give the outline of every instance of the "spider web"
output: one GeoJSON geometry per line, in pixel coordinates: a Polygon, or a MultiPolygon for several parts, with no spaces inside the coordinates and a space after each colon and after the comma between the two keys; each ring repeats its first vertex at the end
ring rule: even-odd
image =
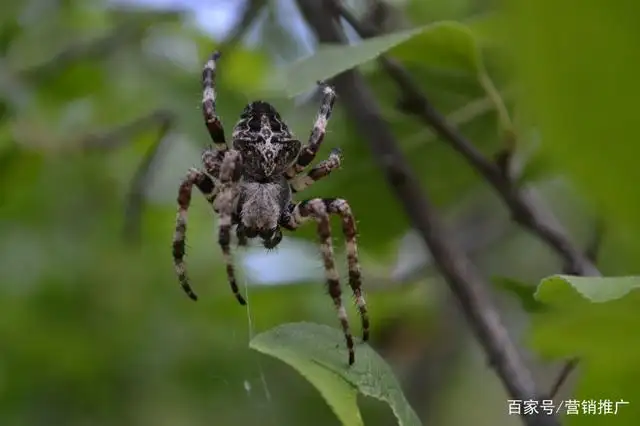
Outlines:
{"type": "MultiPolygon", "coordinates": [[[[246,308],[247,313],[248,335],[248,343],[253,339],[254,335],[254,331],[253,320],[251,312],[251,305],[249,293],[249,286],[246,277],[242,280],[244,281],[245,295],[245,299],[247,303],[246,308]]],[[[261,357],[257,357],[257,363],[260,374],[260,378],[264,394],[267,401],[271,403],[271,395],[266,378],[262,364],[261,357]]],[[[245,379],[245,389],[250,396],[251,387],[249,382],[245,379]]]]}

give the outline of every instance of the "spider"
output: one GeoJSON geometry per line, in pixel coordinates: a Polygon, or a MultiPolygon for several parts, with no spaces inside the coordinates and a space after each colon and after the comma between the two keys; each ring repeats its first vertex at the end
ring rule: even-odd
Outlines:
{"type": "Polygon", "coordinates": [[[234,226],[239,246],[247,246],[248,239],[259,238],[266,249],[274,248],[283,240],[282,228],[293,232],[310,219],[317,223],[317,230],[329,294],[332,298],[345,336],[350,366],[355,360],[353,337],[350,332],[346,309],[342,303],[339,276],[335,266],[330,225],[330,215],[337,215],[341,218],[342,230],[345,236],[350,286],[361,318],[363,341],[368,341],[369,321],[365,300],[361,288],[361,275],[357,249],[355,220],[348,202],[339,198],[316,198],[294,203],[291,195],[307,188],[315,182],[326,177],[341,164],[342,157],[339,149],[333,149],[327,158],[305,172],[320,148],[336,97],[334,90],[330,86],[318,82],[323,91],[322,103],[307,143],[303,145],[293,134],[272,105],[263,101],[253,101],[246,106],[233,130],[231,148],[227,143],[222,123],[216,113],[216,99],[215,80],[217,63],[221,55],[216,50],[204,66],[202,76],[203,92],[202,107],[205,123],[213,144],[202,153],[202,169],[191,168],[181,182],[177,199],[178,208],[173,246],[174,264],[181,286],[191,299],[198,300],[189,283],[184,259],[188,208],[190,204],[192,188],[196,186],[219,216],[218,242],[222,251],[229,283],[236,298],[241,305],[247,304],[238,289],[230,248],[231,231],[234,226]]]}

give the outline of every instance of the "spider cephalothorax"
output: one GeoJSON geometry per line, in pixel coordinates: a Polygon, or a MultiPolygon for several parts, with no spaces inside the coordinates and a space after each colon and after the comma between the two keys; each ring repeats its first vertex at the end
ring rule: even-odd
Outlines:
{"type": "Polygon", "coordinates": [[[191,299],[198,300],[189,284],[184,261],[187,213],[194,184],[199,189],[219,216],[218,241],[223,253],[229,282],[235,296],[242,305],[246,304],[238,289],[230,249],[231,231],[234,226],[239,246],[246,246],[248,238],[260,238],[266,248],[275,248],[282,239],[282,228],[293,231],[309,220],[316,222],[329,293],[333,300],[344,332],[349,354],[349,365],[355,360],[353,339],[349,327],[346,311],[342,303],[339,277],[334,260],[329,215],[341,216],[342,229],[345,236],[350,285],[360,314],[364,341],[368,339],[369,323],[365,301],[361,289],[361,275],[357,252],[355,220],[347,200],[336,198],[317,198],[295,203],[291,194],[301,191],[329,174],[340,166],[342,153],[337,149],[332,150],[329,156],[305,173],[305,169],[314,159],[323,140],[335,99],[335,93],[331,87],[323,85],[323,97],[322,104],[308,142],[304,145],[294,136],[273,106],[267,102],[255,101],[246,106],[233,130],[231,148],[227,145],[223,127],[215,111],[216,94],[215,89],[216,63],[220,56],[217,51],[206,64],[203,73],[203,112],[206,125],[214,145],[202,153],[203,170],[190,169],[180,186],[178,197],[178,209],[173,247],[173,256],[180,283],[191,299]]]}

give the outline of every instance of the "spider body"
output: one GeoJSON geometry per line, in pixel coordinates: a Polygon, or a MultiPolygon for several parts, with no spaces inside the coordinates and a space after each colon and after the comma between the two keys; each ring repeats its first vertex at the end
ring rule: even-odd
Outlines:
{"type": "Polygon", "coordinates": [[[239,246],[245,246],[249,238],[260,238],[265,248],[275,248],[282,240],[282,228],[293,231],[308,221],[316,221],[328,292],[332,298],[345,335],[350,365],[355,361],[353,338],[350,331],[346,311],[342,303],[339,275],[335,266],[329,218],[332,214],[340,216],[345,237],[349,274],[349,281],[361,318],[364,340],[368,340],[369,322],[365,301],[361,288],[361,275],[357,252],[355,220],[347,201],[339,198],[311,199],[295,203],[292,198],[294,194],[303,190],[318,180],[326,177],[342,163],[340,149],[333,149],[328,158],[304,172],[314,159],[323,140],[335,99],[333,88],[323,86],[323,101],[308,141],[305,145],[294,136],[275,108],[265,101],[254,101],[246,106],[233,130],[231,148],[227,145],[223,127],[215,111],[216,98],[215,85],[216,64],[221,54],[216,52],[206,64],[203,73],[203,114],[213,145],[202,153],[203,170],[191,168],[179,187],[177,216],[173,247],[173,256],[177,274],[184,291],[194,300],[198,299],[189,284],[184,260],[187,216],[193,186],[197,187],[219,216],[218,242],[222,251],[231,288],[241,305],[247,304],[238,289],[230,248],[231,232],[234,227],[239,246]]]}
{"type": "Polygon", "coordinates": [[[256,101],[247,105],[233,131],[233,147],[241,154],[243,165],[242,177],[239,182],[238,195],[234,210],[241,240],[243,236],[250,238],[261,237],[266,248],[273,248],[283,239],[279,227],[279,222],[282,214],[291,202],[291,189],[284,175],[286,169],[293,165],[300,150],[301,142],[294,137],[274,107],[267,102],[256,101]]]}

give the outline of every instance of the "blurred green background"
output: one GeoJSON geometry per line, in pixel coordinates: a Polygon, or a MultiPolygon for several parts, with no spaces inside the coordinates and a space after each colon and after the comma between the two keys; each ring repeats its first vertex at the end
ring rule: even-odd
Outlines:
{"type": "MultiPolygon", "coordinates": [[[[0,426],[158,425],[330,425],[339,423],[315,389],[286,365],[248,349],[250,337],[281,323],[304,320],[338,326],[330,299],[326,294],[312,226],[285,240],[280,248],[267,254],[260,246],[235,255],[249,301],[248,310],[238,305],[228,288],[215,233],[215,220],[206,202],[195,194],[189,218],[187,259],[192,283],[201,300],[194,304],[182,292],[175,277],[170,248],[174,229],[176,188],[188,167],[198,166],[200,151],[210,143],[200,113],[202,66],[214,48],[224,48],[218,75],[218,109],[228,134],[246,102],[261,97],[273,102],[303,140],[310,130],[320,100],[313,90],[293,99],[264,83],[288,64],[314,52],[316,41],[292,1],[217,0],[128,3],[99,0],[5,0],[0,19],[0,426]]],[[[507,415],[507,396],[469,332],[446,285],[435,272],[428,253],[410,229],[407,221],[339,100],[318,160],[338,145],[344,152],[343,168],[305,193],[304,197],[337,196],[349,199],[359,222],[360,248],[372,326],[372,345],[391,364],[423,424],[517,425],[521,420],[507,415]]],[[[594,234],[594,213],[603,206],[608,225],[598,262],[606,274],[636,273],[638,245],[628,234],[637,225],[629,211],[615,208],[617,193],[635,208],[637,196],[611,190],[639,168],[605,163],[592,195],[588,178],[578,190],[556,171],[566,165],[577,176],[592,176],[581,165],[599,163],[597,145],[585,143],[585,163],[576,148],[582,141],[570,135],[565,146],[558,136],[573,129],[541,107],[559,97],[562,114],[577,106],[560,93],[564,83],[538,80],[558,55],[546,57],[535,36],[552,13],[507,7],[490,0],[395,0],[382,9],[372,0],[347,1],[362,19],[373,21],[390,32],[444,20],[464,21],[479,41],[484,64],[511,117],[530,186],[558,216],[580,246],[586,246],[594,234]],[[541,154],[541,132],[549,131],[555,163],[541,154]],[[526,21],[530,13],[539,20],[516,28],[513,43],[506,23],[526,21]],[[522,63],[528,66],[523,87],[515,77],[522,63]],[[543,59],[520,58],[529,46],[543,59]],[[539,81],[556,90],[535,91],[539,81]]],[[[455,152],[417,121],[397,110],[398,93],[385,74],[371,63],[360,67],[428,194],[440,208],[453,236],[487,277],[509,276],[534,285],[543,276],[562,271],[562,262],[538,240],[509,222],[509,215],[491,191],[455,152]]],[[[503,147],[504,129],[492,100],[473,71],[449,67],[451,56],[425,55],[417,38],[396,51],[436,104],[488,156],[503,147]]],[[[492,290],[511,334],[520,341],[527,326],[527,316],[509,295],[492,290]]],[[[385,405],[362,399],[366,425],[393,425],[396,421],[385,405]]],[[[559,365],[540,361],[522,347],[542,389],[552,383],[559,365]]],[[[635,146],[623,122],[611,143],[635,146]]],[[[356,311],[350,310],[354,332],[359,333],[356,311]]],[[[594,125],[587,136],[611,130],[594,125]]],[[[579,75],[562,68],[566,82],[579,75]]],[[[590,77],[580,74],[579,84],[588,85],[590,77]]],[[[580,116],[562,115],[576,125],[580,116]]],[[[344,273],[345,254],[337,250],[344,273]]],[[[562,38],[548,37],[549,47],[562,38]]],[[[591,78],[614,78],[604,72],[591,78]]]]}

